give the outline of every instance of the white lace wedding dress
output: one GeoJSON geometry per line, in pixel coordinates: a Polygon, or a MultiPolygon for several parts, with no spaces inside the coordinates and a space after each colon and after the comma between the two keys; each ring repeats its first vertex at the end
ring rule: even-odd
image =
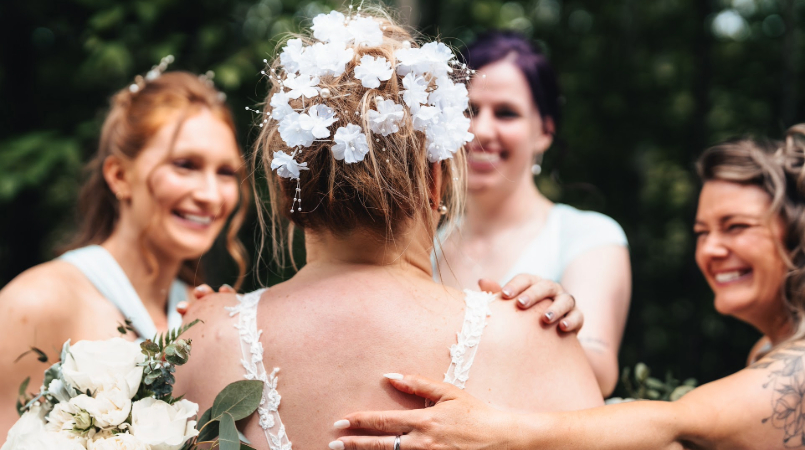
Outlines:
{"type": "MultiPolygon", "coordinates": [[[[245,378],[251,380],[260,380],[264,383],[263,397],[257,411],[259,415],[259,424],[264,431],[270,450],[292,450],[292,445],[281,420],[279,410],[281,399],[278,389],[278,373],[280,368],[276,367],[268,374],[263,363],[264,349],[259,339],[263,331],[257,328],[257,309],[261,296],[265,289],[238,296],[239,304],[229,308],[230,316],[238,316],[235,326],[240,334],[242,357],[241,362],[245,370],[245,378]]],[[[486,318],[490,313],[489,303],[496,297],[488,293],[465,290],[465,315],[462,328],[457,335],[457,342],[450,347],[451,362],[443,380],[463,389],[469,377],[469,372],[486,324],[486,318]]]]}

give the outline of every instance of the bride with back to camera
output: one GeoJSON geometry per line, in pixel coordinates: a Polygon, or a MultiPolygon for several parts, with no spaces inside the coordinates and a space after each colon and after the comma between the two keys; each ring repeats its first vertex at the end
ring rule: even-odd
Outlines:
{"type": "Polygon", "coordinates": [[[336,12],[314,18],[311,36],[289,40],[267,73],[272,87],[266,102],[267,121],[259,137],[255,159],[267,173],[272,212],[269,225],[275,243],[286,241],[279,234],[283,217],[305,232],[306,265],[287,282],[242,296],[219,294],[190,308],[187,319],[201,318],[205,323],[187,332],[193,340],[193,359],[177,373],[177,390],[206,408],[224,385],[245,378],[264,380],[263,405],[239,425],[254,447],[265,449],[310,448],[340,448],[333,421],[356,408],[410,409],[423,407],[421,400],[394,391],[378,381],[378,374],[407,371],[446,379],[498,408],[520,412],[581,409],[603,404],[595,377],[575,336],[548,325],[535,326],[540,310],[521,311],[496,300],[500,296],[469,290],[463,292],[434,282],[430,257],[438,223],[452,221],[463,201],[465,168],[463,145],[468,139],[467,92],[460,79],[471,75],[460,68],[448,47],[434,41],[418,47],[409,33],[379,12],[351,12],[346,15],[336,12]]]}

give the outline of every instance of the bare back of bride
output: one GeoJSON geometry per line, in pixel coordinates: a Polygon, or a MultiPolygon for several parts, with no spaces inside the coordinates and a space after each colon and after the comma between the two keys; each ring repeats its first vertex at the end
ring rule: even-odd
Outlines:
{"type": "Polygon", "coordinates": [[[351,411],[365,409],[411,409],[425,406],[420,399],[397,392],[382,381],[383,373],[414,373],[448,380],[499,409],[524,412],[580,409],[602,405],[599,387],[577,339],[540,322],[541,307],[522,312],[486,293],[457,290],[433,283],[430,258],[437,224],[450,221],[459,213],[464,193],[464,143],[471,138],[466,117],[467,91],[462,83],[472,74],[462,68],[445,45],[433,42],[417,47],[410,35],[379,11],[322,14],[313,20],[311,38],[291,39],[267,72],[272,88],[266,103],[266,121],[259,138],[255,160],[266,172],[273,211],[268,227],[276,243],[282,241],[281,218],[304,230],[307,263],[293,278],[270,289],[240,296],[221,295],[193,306],[186,319],[200,318],[206,322],[192,329],[193,357],[180,371],[176,391],[198,401],[201,411],[211,406],[214,395],[230,382],[248,378],[264,380],[264,404],[238,426],[256,448],[279,450],[323,448],[341,434],[332,422],[351,411]]]}

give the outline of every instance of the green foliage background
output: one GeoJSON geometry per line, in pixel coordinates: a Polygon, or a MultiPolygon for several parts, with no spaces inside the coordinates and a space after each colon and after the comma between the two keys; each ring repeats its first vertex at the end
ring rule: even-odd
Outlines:
{"type": "MultiPolygon", "coordinates": [[[[609,214],[623,226],[630,240],[634,275],[632,307],[621,354],[622,366],[644,361],[658,374],[671,370],[676,377],[709,381],[739,369],[757,334],[747,326],[718,315],[712,307],[712,296],[694,264],[691,226],[698,188],[692,168],[696,156],[707,146],[732,135],[748,133],[778,137],[787,126],[805,119],[802,55],[805,50],[805,0],[441,0],[399,0],[403,17],[410,17],[427,36],[437,35],[458,47],[489,27],[514,28],[532,37],[543,46],[558,71],[564,95],[564,115],[559,143],[549,152],[539,186],[551,199],[609,214]]],[[[132,0],[12,0],[0,2],[0,225],[0,287],[28,267],[52,258],[75,225],[74,208],[83,163],[93,152],[109,96],[170,53],[177,57],[173,68],[200,73],[214,69],[216,84],[227,94],[238,124],[240,144],[249,148],[252,118],[243,108],[260,102],[266,91],[259,78],[263,58],[271,58],[281,33],[292,31],[314,15],[342,5],[338,2],[299,0],[132,0]]],[[[231,281],[233,270],[219,245],[206,259],[213,285],[231,281]]],[[[253,219],[243,230],[243,239],[250,244],[257,239],[253,219]]],[[[290,274],[275,270],[260,276],[268,285],[290,274]]],[[[253,273],[245,288],[259,284],[253,273]]]]}

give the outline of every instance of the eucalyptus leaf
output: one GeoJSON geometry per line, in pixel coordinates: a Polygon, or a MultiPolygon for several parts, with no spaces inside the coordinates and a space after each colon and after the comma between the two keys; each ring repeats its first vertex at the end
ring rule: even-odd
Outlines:
{"type": "Polygon", "coordinates": [[[197,442],[208,442],[214,440],[219,434],[219,425],[220,425],[218,420],[208,420],[205,426],[197,426],[200,432],[197,438],[197,442]]]}
{"type": "Polygon", "coordinates": [[[200,417],[196,426],[200,431],[210,420],[211,418],[211,409],[207,409],[200,417]]]}
{"type": "Polygon", "coordinates": [[[258,406],[262,396],[263,382],[258,380],[240,380],[232,383],[225,387],[216,397],[213,404],[211,416],[214,418],[220,418],[222,414],[227,413],[233,416],[234,420],[241,420],[254,412],[258,406]]]}
{"type": "Polygon", "coordinates": [[[22,383],[19,388],[19,396],[21,397],[25,397],[28,386],[30,382],[30,377],[27,377],[22,383]]]}
{"type": "Polygon", "coordinates": [[[235,420],[232,415],[227,412],[224,412],[221,417],[220,422],[219,447],[220,450],[240,450],[241,444],[235,424],[235,420]]]}

